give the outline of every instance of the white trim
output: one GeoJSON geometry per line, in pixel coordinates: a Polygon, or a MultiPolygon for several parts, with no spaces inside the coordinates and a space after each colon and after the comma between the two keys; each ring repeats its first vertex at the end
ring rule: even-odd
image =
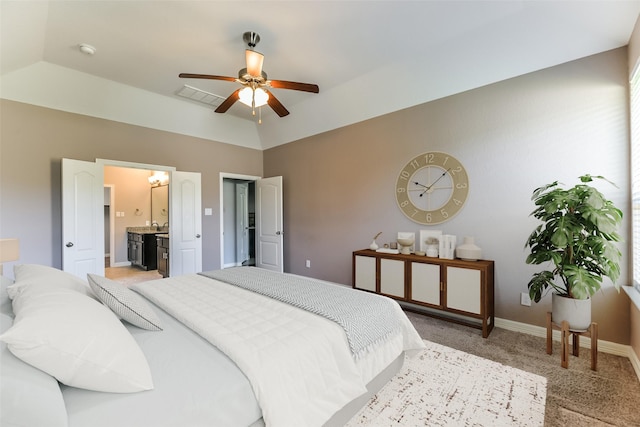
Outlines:
{"type": "MultiPolygon", "coordinates": [[[[625,357],[629,358],[640,381],[640,363],[631,346],[600,340],[598,340],[598,351],[606,353],[625,357]]],[[[524,333],[535,336],[546,338],[547,328],[513,321],[505,319],[495,318],[495,326],[507,330],[524,333]]],[[[591,348],[591,340],[587,336],[580,340],[581,347],[591,348]]],[[[554,341],[560,341],[560,331],[554,330],[553,335],[554,341]]]]}
{"type": "Polygon", "coordinates": [[[106,159],[96,158],[96,163],[105,166],[111,166],[129,168],[150,170],[165,171],[176,171],[176,167],[171,166],[157,165],[147,164],[125,161],[121,161],[106,159]]]}
{"type": "Polygon", "coordinates": [[[114,250],[114,255],[117,253],[114,249],[115,241],[115,216],[114,212],[115,208],[115,186],[112,184],[103,184],[103,188],[109,188],[110,203],[109,208],[109,251],[110,249],[109,258],[109,267],[114,267],[116,263],[115,262],[115,257],[111,257],[110,253],[114,250]]]}

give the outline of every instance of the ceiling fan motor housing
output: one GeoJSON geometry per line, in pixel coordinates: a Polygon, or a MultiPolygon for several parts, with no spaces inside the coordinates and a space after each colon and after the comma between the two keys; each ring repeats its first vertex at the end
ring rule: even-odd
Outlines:
{"type": "Polygon", "coordinates": [[[246,44],[252,49],[256,47],[256,46],[260,41],[260,37],[258,33],[252,32],[248,31],[250,32],[245,32],[243,35],[243,39],[246,44]]]}

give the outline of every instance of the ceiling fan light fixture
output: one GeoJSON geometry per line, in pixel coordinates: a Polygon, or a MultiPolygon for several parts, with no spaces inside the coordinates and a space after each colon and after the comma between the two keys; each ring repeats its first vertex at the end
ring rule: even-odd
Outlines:
{"type": "Polygon", "coordinates": [[[265,90],[261,88],[256,88],[255,90],[250,87],[245,87],[238,93],[240,102],[250,107],[260,107],[267,104],[269,98],[269,94],[265,90]]]}
{"type": "Polygon", "coordinates": [[[248,49],[244,52],[246,52],[246,59],[247,71],[251,76],[256,77],[260,77],[262,73],[262,68],[264,59],[264,55],[258,52],[248,49]]]}

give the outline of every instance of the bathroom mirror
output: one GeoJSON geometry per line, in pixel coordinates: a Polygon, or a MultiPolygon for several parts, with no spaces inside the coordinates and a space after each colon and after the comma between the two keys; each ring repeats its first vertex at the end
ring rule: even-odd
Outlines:
{"type": "Polygon", "coordinates": [[[159,226],[168,225],[169,220],[168,207],[168,185],[162,185],[151,188],[151,220],[153,225],[154,221],[159,226]]]}

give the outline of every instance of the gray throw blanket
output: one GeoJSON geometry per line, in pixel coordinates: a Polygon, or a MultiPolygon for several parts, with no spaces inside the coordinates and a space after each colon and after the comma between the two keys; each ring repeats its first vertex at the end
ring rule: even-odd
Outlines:
{"type": "Polygon", "coordinates": [[[361,356],[372,346],[383,341],[392,334],[401,331],[402,326],[397,315],[396,302],[388,298],[312,278],[276,272],[254,267],[236,267],[227,269],[198,273],[204,276],[246,289],[322,316],[339,324],[345,331],[352,355],[357,359],[361,356]]]}

